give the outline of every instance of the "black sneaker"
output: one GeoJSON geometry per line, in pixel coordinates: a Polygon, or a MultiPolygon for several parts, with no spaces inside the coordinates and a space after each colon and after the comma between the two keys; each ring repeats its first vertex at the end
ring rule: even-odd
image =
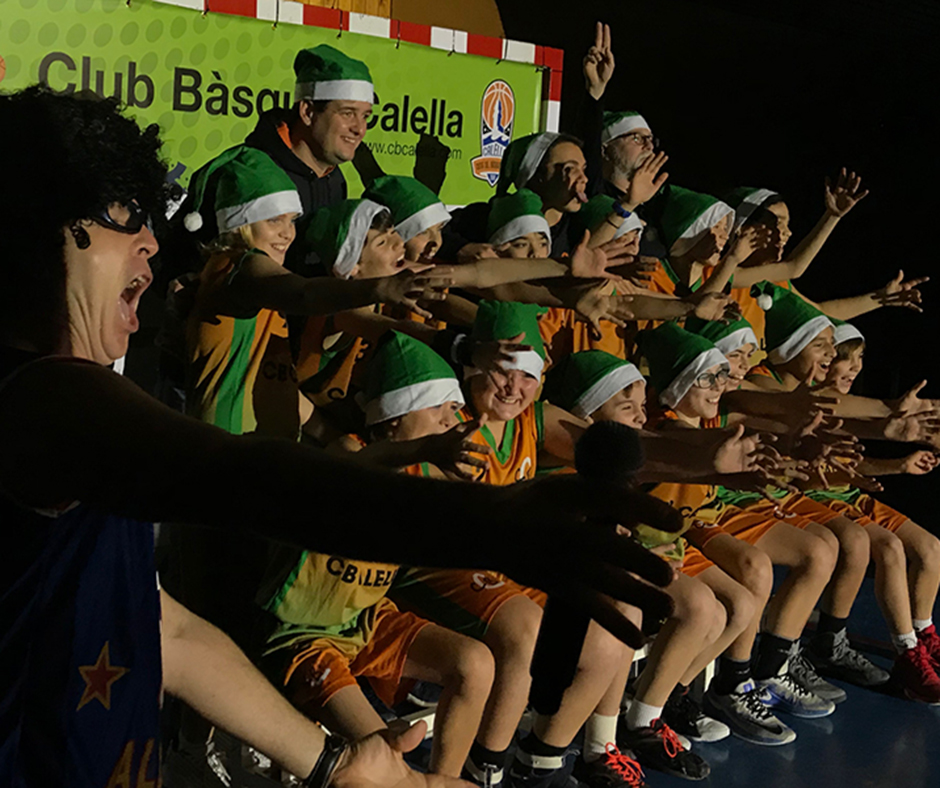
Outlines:
{"type": "Polygon", "coordinates": [[[662,719],[657,719],[649,726],[630,731],[625,729],[621,733],[623,739],[616,744],[633,752],[638,762],[647,768],[651,768],[680,778],[697,781],[707,778],[710,772],[710,766],[704,759],[684,748],[677,738],[675,733],[662,719]]]}
{"type": "Polygon", "coordinates": [[[514,760],[504,780],[504,785],[508,788],[579,788],[578,780],[571,775],[575,759],[567,757],[569,753],[556,757],[531,755],[520,749],[516,753],[514,760]]]}
{"type": "Polygon", "coordinates": [[[889,672],[877,666],[850,645],[846,630],[835,633],[817,633],[811,640],[806,649],[806,656],[820,674],[845,681],[863,687],[873,687],[885,684],[890,678],[889,672]]]}
{"type": "Polygon", "coordinates": [[[694,741],[707,742],[714,742],[722,740],[730,736],[730,728],[724,723],[705,715],[701,707],[692,697],[687,688],[676,687],[670,696],[663,710],[662,718],[676,733],[684,736],[694,741]]]}
{"type": "Polygon", "coordinates": [[[751,743],[766,746],[778,746],[790,743],[796,739],[796,733],[773,714],[764,702],[764,691],[750,680],[739,685],[733,692],[726,695],[719,695],[710,688],[705,694],[702,705],[709,715],[727,724],[735,736],[751,743]]]}
{"type": "Polygon", "coordinates": [[[579,757],[574,769],[574,775],[585,788],[645,788],[644,773],[639,763],[628,754],[623,753],[612,743],[608,743],[606,754],[589,764],[579,757]]]}
{"type": "Polygon", "coordinates": [[[791,648],[788,660],[789,673],[803,688],[821,698],[837,704],[843,702],[847,697],[846,691],[828,682],[819,675],[805,653],[799,640],[795,640],[791,648]]]}

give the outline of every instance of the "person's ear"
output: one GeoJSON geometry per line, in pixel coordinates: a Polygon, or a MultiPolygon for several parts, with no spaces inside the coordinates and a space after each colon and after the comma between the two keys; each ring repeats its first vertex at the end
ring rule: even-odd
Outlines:
{"type": "Polygon", "coordinates": [[[303,125],[309,127],[313,125],[316,114],[314,107],[314,102],[308,99],[301,99],[298,103],[298,115],[303,125]]]}
{"type": "Polygon", "coordinates": [[[360,271],[360,265],[358,262],[351,270],[347,278],[350,279],[355,279],[359,275],[360,271]]]}

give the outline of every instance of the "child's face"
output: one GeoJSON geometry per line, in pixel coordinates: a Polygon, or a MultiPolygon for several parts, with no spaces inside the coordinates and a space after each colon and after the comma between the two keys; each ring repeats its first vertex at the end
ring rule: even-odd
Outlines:
{"type": "Polygon", "coordinates": [[[407,264],[421,265],[433,263],[433,259],[442,246],[442,231],[443,223],[439,223],[422,232],[405,242],[405,259],[407,264]]]}
{"type": "Polygon", "coordinates": [[[350,277],[359,279],[393,276],[402,270],[405,265],[405,246],[401,238],[392,227],[383,231],[371,229],[367,232],[367,236],[359,262],[352,270],[350,277]]]}
{"type": "Polygon", "coordinates": [[[863,366],[864,346],[859,346],[851,351],[846,358],[837,357],[831,362],[825,382],[836,389],[839,393],[848,394],[855,380],[863,366]]]}
{"type": "Polygon", "coordinates": [[[518,259],[533,258],[547,258],[549,253],[549,244],[544,234],[540,232],[533,232],[498,246],[494,249],[499,256],[518,259]]]}
{"type": "Polygon", "coordinates": [[[614,421],[639,430],[645,425],[647,418],[645,406],[646,394],[646,381],[637,381],[617,393],[590,415],[593,422],[608,421],[614,421]]]}
{"type": "Polygon", "coordinates": [[[709,230],[692,248],[686,255],[694,261],[706,265],[717,265],[723,250],[728,241],[731,224],[731,215],[724,217],[715,224],[709,230]]]}
{"type": "Polygon", "coordinates": [[[690,418],[712,419],[718,415],[720,398],[726,386],[727,376],[722,365],[716,365],[701,373],[688,392],[676,406],[675,411],[690,418]]]}
{"type": "Polygon", "coordinates": [[[753,343],[747,343],[743,346],[725,356],[730,366],[728,386],[727,390],[732,390],[738,387],[751,367],[751,358],[755,351],[755,347],[753,343]]]}
{"type": "Polygon", "coordinates": [[[276,262],[283,266],[287,250],[297,234],[295,222],[300,214],[293,212],[249,224],[249,231],[252,244],[276,262]]]}
{"type": "Polygon", "coordinates": [[[416,410],[398,418],[390,436],[390,440],[399,441],[405,441],[443,433],[455,426],[459,422],[456,415],[462,405],[455,401],[450,401],[438,406],[416,410]]]}
{"type": "Polygon", "coordinates": [[[515,370],[495,371],[485,375],[476,375],[470,379],[470,393],[476,413],[481,416],[486,415],[489,421],[506,422],[514,419],[533,403],[539,386],[539,380],[520,370],[515,370]]]}
{"type": "Polygon", "coordinates": [[[801,380],[807,380],[811,377],[813,383],[820,384],[826,380],[832,362],[836,355],[833,340],[833,332],[831,327],[827,327],[803,349],[797,357],[787,365],[792,373],[801,380]]]}
{"type": "Polygon", "coordinates": [[[575,143],[566,141],[555,144],[548,152],[540,167],[540,173],[526,186],[538,194],[542,199],[545,209],[553,208],[566,213],[578,211],[586,199],[585,191],[587,187],[586,162],[582,149],[575,143]]]}

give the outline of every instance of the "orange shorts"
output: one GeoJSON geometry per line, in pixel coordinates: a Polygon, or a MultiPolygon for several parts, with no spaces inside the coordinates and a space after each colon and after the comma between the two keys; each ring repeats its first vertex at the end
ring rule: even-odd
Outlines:
{"type": "Polygon", "coordinates": [[[896,532],[910,518],[866,494],[862,494],[856,501],[854,505],[838,500],[827,501],[825,505],[837,513],[863,525],[873,522],[882,527],[892,532],[896,532]]]}
{"type": "MultiPolygon", "coordinates": [[[[777,522],[781,521],[799,528],[806,528],[812,521],[805,517],[796,514],[783,518],[779,517],[775,510],[779,507],[764,499],[744,507],[727,506],[719,518],[719,523],[723,531],[754,546],[777,522]]],[[[779,508],[783,509],[782,502],[779,508]]]]}
{"type": "Polygon", "coordinates": [[[684,535],[691,547],[702,550],[711,539],[726,532],[719,523],[707,523],[700,520],[694,520],[684,535]]]}
{"type": "Polygon", "coordinates": [[[788,514],[800,516],[818,524],[823,525],[842,515],[826,505],[816,501],[804,495],[792,495],[784,499],[782,509],[788,514]]]}
{"type": "Polygon", "coordinates": [[[312,716],[340,690],[357,684],[356,676],[368,677],[380,700],[389,705],[393,704],[397,687],[401,680],[408,652],[419,632],[431,623],[408,612],[400,611],[389,602],[378,612],[372,636],[369,641],[352,659],[329,638],[320,638],[297,645],[289,653],[287,668],[283,678],[287,696],[296,707],[312,716]]]}
{"type": "Polygon", "coordinates": [[[518,596],[525,596],[543,607],[548,596],[542,591],[520,585],[500,573],[490,571],[421,569],[413,568],[399,574],[391,591],[391,596],[401,608],[411,610],[459,633],[481,639],[498,611],[507,601],[518,596]]]}

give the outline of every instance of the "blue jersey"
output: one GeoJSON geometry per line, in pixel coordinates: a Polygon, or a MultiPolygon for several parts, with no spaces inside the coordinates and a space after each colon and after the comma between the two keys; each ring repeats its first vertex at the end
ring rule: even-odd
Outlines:
{"type": "MultiPolygon", "coordinates": [[[[5,542],[0,561],[0,787],[154,788],[159,778],[159,709],[161,688],[160,609],[154,562],[152,526],[118,517],[79,504],[46,514],[23,508],[0,491],[0,524],[5,542]]],[[[4,380],[23,360],[22,355],[0,348],[0,407],[4,380]]]]}

